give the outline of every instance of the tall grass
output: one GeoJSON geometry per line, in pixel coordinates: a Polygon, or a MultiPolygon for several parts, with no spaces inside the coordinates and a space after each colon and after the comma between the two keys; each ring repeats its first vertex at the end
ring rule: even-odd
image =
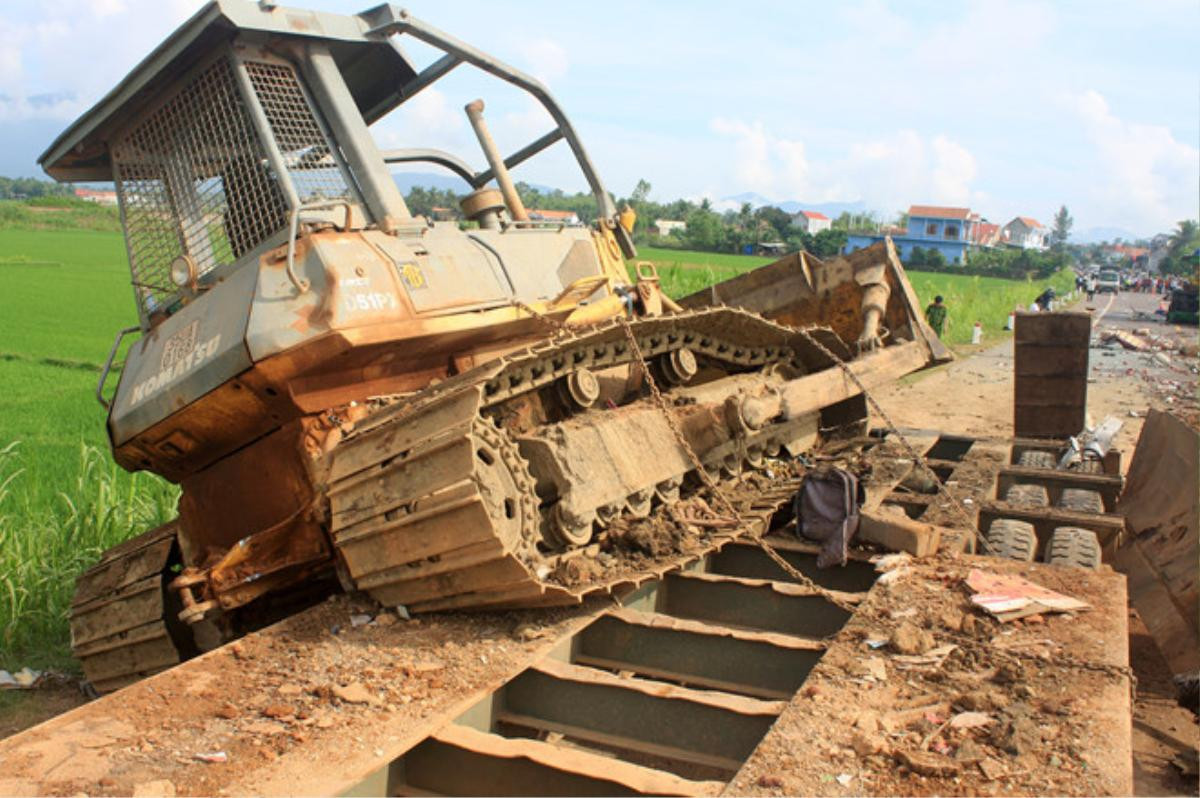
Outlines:
{"type": "Polygon", "coordinates": [[[1074,286],[1074,275],[1067,269],[1045,280],[1012,280],[988,277],[909,271],[908,276],[924,308],[938,295],[943,296],[948,310],[946,325],[942,338],[948,344],[965,344],[971,341],[973,327],[977,321],[983,326],[983,342],[996,342],[1011,334],[1003,329],[1011,312],[1018,307],[1025,309],[1046,287],[1053,286],[1061,298],[1074,286]]]}
{"type": "Polygon", "coordinates": [[[178,489],[148,474],[126,475],[105,452],[81,442],[71,480],[59,485],[54,500],[34,503],[25,498],[26,455],[17,441],[0,448],[0,667],[70,667],[68,613],[76,577],[95,562],[103,551],[174,516],[178,489]]]}

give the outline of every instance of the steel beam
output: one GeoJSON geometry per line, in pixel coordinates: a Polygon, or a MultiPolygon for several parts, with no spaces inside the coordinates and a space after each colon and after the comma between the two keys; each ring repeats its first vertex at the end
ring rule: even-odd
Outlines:
{"type": "MultiPolygon", "coordinates": [[[[745,628],[765,630],[804,637],[821,638],[837,633],[851,615],[811,589],[781,582],[718,576],[700,573],[674,573],[666,576],[659,600],[658,611],[679,617],[690,618],[745,628]]],[[[844,593],[840,597],[850,601],[858,601],[858,594],[844,593]]]]}
{"type": "Polygon", "coordinates": [[[766,633],[756,633],[660,615],[621,610],[596,620],[580,634],[573,659],[576,663],[618,671],[626,670],[644,676],[767,699],[786,699],[795,692],[824,652],[825,646],[817,642],[766,633]]]}
{"type": "MultiPolygon", "coordinates": [[[[771,542],[777,553],[807,578],[827,589],[854,592],[861,592],[869,589],[878,576],[870,562],[852,558],[842,567],[819,569],[812,551],[805,552],[787,551],[779,543],[771,542]]],[[[793,582],[791,577],[764,553],[758,545],[740,544],[729,545],[709,557],[709,569],[712,573],[745,578],[793,582]]]]}
{"type": "Polygon", "coordinates": [[[782,703],[689,689],[661,683],[615,676],[602,671],[546,660],[525,671],[503,688],[497,722],[542,731],[557,732],[573,739],[641,755],[648,754],[678,763],[711,767],[729,773],[736,770],[757,744],[783,707],[782,703]]]}
{"type": "Polygon", "coordinates": [[[452,724],[433,735],[372,780],[356,785],[362,794],[407,795],[554,796],[559,795],[597,796],[614,795],[711,795],[720,789],[721,783],[692,781],[585,751],[561,747],[530,739],[509,739],[452,724]]]}

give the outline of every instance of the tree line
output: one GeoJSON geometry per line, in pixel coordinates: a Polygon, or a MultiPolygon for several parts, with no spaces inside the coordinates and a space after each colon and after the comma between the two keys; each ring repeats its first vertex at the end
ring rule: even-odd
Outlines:
{"type": "Polygon", "coordinates": [[[33,178],[12,178],[0,176],[0,199],[26,199],[47,196],[67,196],[74,194],[73,188],[65,184],[33,178]]]}

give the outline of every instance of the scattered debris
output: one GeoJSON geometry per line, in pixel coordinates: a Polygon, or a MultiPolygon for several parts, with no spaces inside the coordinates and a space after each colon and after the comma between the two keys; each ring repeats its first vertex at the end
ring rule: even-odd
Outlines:
{"type": "Polygon", "coordinates": [[[0,670],[0,689],[32,689],[38,686],[45,675],[43,671],[38,671],[25,667],[13,674],[6,670],[0,670]]]}
{"type": "Polygon", "coordinates": [[[973,568],[965,581],[974,593],[971,598],[973,604],[982,608],[1003,622],[1038,614],[1074,611],[1088,609],[1090,605],[1077,599],[1044,588],[1016,575],[1000,575],[973,568]]]}
{"type": "Polygon", "coordinates": [[[935,643],[933,636],[928,632],[907,621],[903,621],[891,635],[890,642],[893,649],[902,654],[911,655],[918,655],[923,654],[933,648],[935,643]]]}
{"type": "Polygon", "coordinates": [[[980,771],[987,780],[996,780],[1002,777],[1005,772],[1004,768],[998,761],[991,758],[983,758],[977,765],[980,771]]]}
{"type": "Polygon", "coordinates": [[[374,704],[376,700],[361,682],[354,682],[344,686],[336,685],[332,687],[332,694],[345,703],[360,704],[374,704]]]}
{"type": "Polygon", "coordinates": [[[133,787],[132,794],[133,798],[174,798],[176,791],[175,785],[170,780],[155,780],[137,784],[133,787]]]}
{"type": "Polygon", "coordinates": [[[994,720],[991,716],[986,713],[974,711],[968,711],[964,712],[960,712],[950,719],[950,727],[958,729],[968,729],[984,727],[991,724],[994,720]]]}
{"type": "Polygon", "coordinates": [[[202,752],[194,754],[193,758],[198,761],[209,763],[224,763],[228,761],[228,756],[225,751],[217,751],[213,752],[202,752]]]}
{"type": "Polygon", "coordinates": [[[353,614],[350,618],[351,627],[355,628],[366,625],[371,622],[372,618],[369,614],[353,614]]]}

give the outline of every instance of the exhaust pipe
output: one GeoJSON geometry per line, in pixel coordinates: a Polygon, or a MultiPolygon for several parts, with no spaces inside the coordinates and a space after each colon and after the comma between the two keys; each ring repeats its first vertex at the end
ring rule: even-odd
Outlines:
{"type": "Polygon", "coordinates": [[[505,203],[514,221],[528,221],[528,214],[516,190],[508,171],[483,118],[484,103],[481,98],[466,104],[465,110],[502,194],[505,203]]]}

